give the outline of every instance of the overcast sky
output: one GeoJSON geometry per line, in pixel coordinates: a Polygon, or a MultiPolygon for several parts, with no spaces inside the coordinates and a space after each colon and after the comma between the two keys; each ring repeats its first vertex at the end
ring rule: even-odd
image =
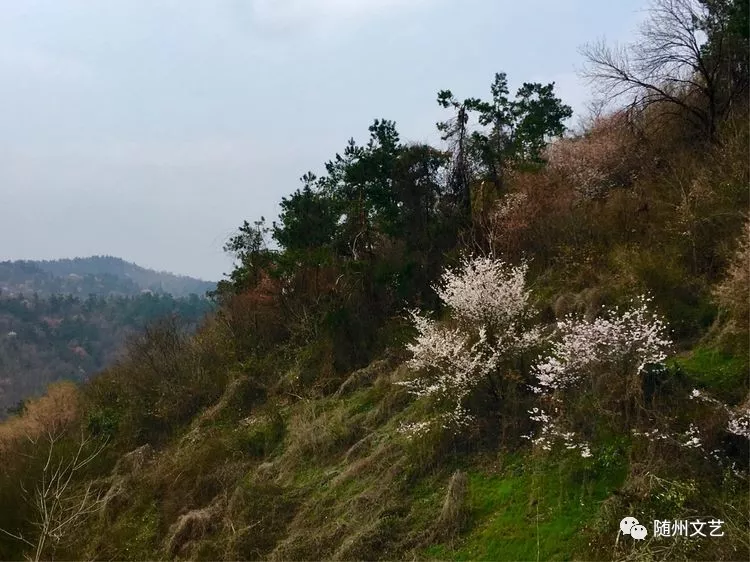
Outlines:
{"type": "Polygon", "coordinates": [[[587,85],[576,76],[583,63],[577,47],[600,37],[627,42],[644,16],[644,0],[0,0],[0,259],[45,259],[105,254],[118,256],[147,267],[217,280],[232,267],[222,250],[223,242],[244,219],[275,218],[280,198],[299,187],[298,178],[306,171],[320,172],[324,162],[343,149],[348,138],[365,139],[373,118],[395,119],[403,140],[436,141],[434,123],[444,116],[435,101],[438,89],[449,88],[459,97],[487,96],[494,72],[506,71],[513,88],[525,81],[556,81],[559,95],[580,114],[589,98],[587,85]]]}

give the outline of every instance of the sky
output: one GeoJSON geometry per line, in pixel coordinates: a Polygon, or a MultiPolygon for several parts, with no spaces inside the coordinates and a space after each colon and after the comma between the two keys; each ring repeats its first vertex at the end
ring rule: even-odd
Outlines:
{"type": "Polygon", "coordinates": [[[494,72],[506,71],[512,89],[524,82],[555,82],[558,94],[581,117],[591,96],[589,86],[578,74],[584,62],[577,49],[602,37],[613,42],[630,42],[644,16],[645,0],[0,0],[0,259],[48,259],[105,254],[117,256],[147,267],[216,281],[231,270],[232,260],[222,252],[222,245],[243,220],[275,219],[280,199],[300,187],[299,178],[309,170],[317,173],[352,137],[363,142],[373,118],[394,119],[403,140],[438,142],[434,123],[446,117],[436,102],[436,91],[448,88],[458,97],[487,97],[494,72]]]}

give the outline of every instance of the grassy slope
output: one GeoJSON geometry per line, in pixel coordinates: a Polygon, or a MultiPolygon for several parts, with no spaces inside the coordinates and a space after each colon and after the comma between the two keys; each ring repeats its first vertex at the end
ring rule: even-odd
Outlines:
{"type": "Polygon", "coordinates": [[[615,453],[595,462],[569,457],[550,459],[521,454],[453,453],[451,443],[410,441],[397,433],[398,423],[414,414],[402,389],[391,384],[400,372],[384,368],[374,383],[346,396],[301,401],[278,407],[262,406],[249,412],[242,406],[226,407],[230,400],[195,422],[189,431],[157,455],[127,482],[122,502],[113,506],[73,551],[97,558],[138,559],[175,555],[193,558],[358,559],[418,557],[427,559],[560,560],[587,556],[587,527],[594,527],[602,502],[624,482],[628,460],[615,453]],[[457,534],[445,533],[439,520],[449,478],[455,470],[468,471],[467,517],[457,534]],[[206,525],[194,525],[175,540],[178,516],[216,505],[206,525]]]}
{"type": "MultiPolygon", "coordinates": [[[[411,441],[397,431],[401,422],[419,418],[419,408],[396,382],[406,374],[396,362],[379,361],[349,376],[333,396],[304,398],[280,392],[264,400],[250,392],[256,367],[237,364],[222,396],[160,448],[147,447],[140,463],[137,455],[115,455],[101,461],[92,480],[110,495],[106,504],[56,557],[135,560],[175,557],[197,559],[359,559],[552,560],[656,557],[653,544],[622,545],[617,553],[611,551],[621,511],[634,503],[617,503],[629,493],[627,482],[634,470],[632,447],[619,441],[599,444],[594,459],[584,460],[575,455],[541,457],[522,451],[513,452],[461,447],[472,440],[437,437],[411,441]],[[466,517],[454,522],[440,519],[450,480],[456,470],[468,474],[468,491],[460,502],[466,517]]],[[[717,503],[730,499],[689,479],[638,501],[645,512],[671,513],[693,500],[683,494],[674,499],[674,490],[693,485],[692,494],[705,494],[717,503]]],[[[732,372],[734,360],[700,350],[679,360],[687,372],[711,364],[717,373],[732,372]]],[[[742,559],[748,545],[733,537],[729,550],[703,551],[691,544],[680,554],[701,559],[742,559]]],[[[732,492],[740,507],[748,491],[742,487],[732,492]]],[[[281,379],[294,380],[297,370],[289,364],[281,379]]]]}

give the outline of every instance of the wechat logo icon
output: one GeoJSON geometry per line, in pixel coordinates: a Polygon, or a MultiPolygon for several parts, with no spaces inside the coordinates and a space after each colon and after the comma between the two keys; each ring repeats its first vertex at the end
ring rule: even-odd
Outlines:
{"type": "Polygon", "coordinates": [[[645,526],[639,524],[639,522],[636,518],[628,516],[622,519],[620,523],[620,532],[624,535],[630,535],[635,540],[644,540],[648,534],[645,526]]]}

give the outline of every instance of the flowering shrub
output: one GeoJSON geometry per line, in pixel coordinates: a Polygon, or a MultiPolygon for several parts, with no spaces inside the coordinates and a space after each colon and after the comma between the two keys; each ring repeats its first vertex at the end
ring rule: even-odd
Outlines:
{"type": "MultiPolygon", "coordinates": [[[[713,441],[706,441],[700,424],[693,423],[683,432],[655,428],[653,412],[647,410],[643,399],[644,375],[663,363],[672,344],[664,320],[649,309],[650,299],[642,295],[624,309],[604,310],[598,318],[588,319],[569,316],[554,325],[546,355],[540,356],[541,326],[530,323],[532,309],[526,282],[527,265],[511,266],[499,260],[485,257],[464,259],[458,268],[446,270],[434,289],[451,314],[447,321],[439,322],[414,311],[408,313],[418,335],[406,348],[412,353],[407,365],[417,373],[414,378],[399,383],[419,398],[430,399],[439,412],[437,416],[402,425],[399,431],[412,437],[422,437],[436,427],[459,427],[468,425],[474,418],[467,408],[472,391],[482,385],[498,398],[506,398],[513,384],[526,382],[533,393],[515,397],[525,403],[529,422],[537,429],[523,436],[545,452],[557,444],[586,458],[593,456],[587,437],[591,431],[590,418],[606,413],[617,426],[623,418],[629,427],[634,422],[633,436],[642,436],[651,441],[664,441],[718,459],[720,450],[707,448],[713,441]],[[526,370],[517,369],[521,358],[525,358],[526,370]],[[629,419],[632,412],[638,413],[635,420],[629,419]]],[[[722,422],[730,433],[747,436],[750,432],[750,413],[725,408],[727,415],[722,422]]],[[[719,403],[694,390],[692,397],[719,403]]]]}
{"type": "Polygon", "coordinates": [[[471,335],[461,329],[450,329],[413,311],[411,317],[419,333],[414,343],[406,347],[413,355],[407,364],[413,369],[421,372],[423,376],[401,383],[418,397],[435,396],[438,400],[454,402],[452,409],[445,417],[457,425],[467,424],[471,418],[462,407],[463,400],[479,381],[493,371],[497,366],[498,354],[488,343],[485,329],[480,327],[477,341],[471,343],[471,335]]]}
{"type": "Polygon", "coordinates": [[[504,328],[525,317],[529,307],[529,293],[525,288],[525,277],[528,265],[509,266],[502,261],[487,257],[464,259],[460,268],[453,270],[447,269],[435,289],[439,297],[452,311],[455,317],[471,325],[488,326],[496,328],[504,328]]]}
{"type": "Polygon", "coordinates": [[[541,388],[536,390],[543,392],[566,388],[574,384],[586,373],[599,372],[607,366],[616,366],[622,374],[641,374],[647,365],[662,363],[666,357],[666,352],[671,343],[666,334],[666,327],[662,319],[648,311],[649,298],[641,297],[639,304],[621,314],[616,309],[590,322],[569,317],[557,324],[558,341],[553,345],[551,354],[534,368],[541,388]]]}
{"type": "MultiPolygon", "coordinates": [[[[533,367],[539,385],[531,388],[540,395],[540,401],[553,404],[556,413],[555,417],[535,408],[529,412],[531,421],[540,424],[533,442],[548,451],[554,441],[562,442],[567,449],[578,449],[583,457],[592,456],[588,444],[576,441],[574,432],[561,429],[577,404],[576,399],[581,395],[580,384],[584,378],[597,382],[614,379],[608,386],[610,392],[614,391],[615,406],[620,406],[631,398],[627,388],[641,389],[641,377],[647,366],[663,362],[671,342],[666,335],[666,327],[662,319],[648,311],[648,298],[640,297],[639,302],[623,313],[615,309],[591,321],[569,317],[557,324],[550,353],[533,367]],[[621,391],[623,382],[627,391],[621,391]],[[574,389],[576,394],[565,393],[574,389]]],[[[605,396],[601,392],[597,400],[603,400],[605,396]]],[[[608,409],[617,411],[610,403],[608,409]]]]}
{"type": "Polygon", "coordinates": [[[444,424],[465,425],[472,419],[463,406],[464,400],[480,381],[492,380],[500,364],[534,345],[540,336],[537,328],[525,329],[524,322],[530,314],[529,294],[525,287],[526,265],[510,266],[499,260],[483,257],[464,259],[459,269],[447,269],[434,289],[442,301],[451,311],[455,327],[450,327],[423,316],[417,310],[409,313],[418,333],[415,341],[406,347],[413,354],[407,365],[419,373],[414,379],[400,383],[421,399],[430,397],[450,406],[441,416],[444,424]]]}

